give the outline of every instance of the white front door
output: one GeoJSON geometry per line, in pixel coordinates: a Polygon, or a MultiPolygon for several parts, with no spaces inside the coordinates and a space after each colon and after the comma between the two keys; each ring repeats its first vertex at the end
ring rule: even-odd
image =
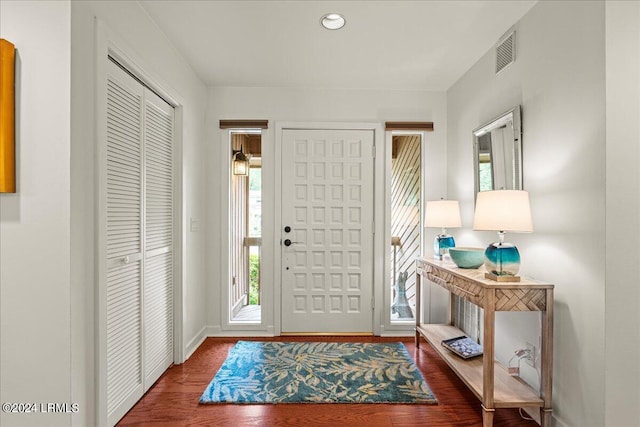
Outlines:
{"type": "Polygon", "coordinates": [[[282,256],[282,333],[372,333],[373,262],[374,178],[374,130],[302,130],[284,129],[282,137],[282,186],[281,227],[280,231],[282,256]]]}

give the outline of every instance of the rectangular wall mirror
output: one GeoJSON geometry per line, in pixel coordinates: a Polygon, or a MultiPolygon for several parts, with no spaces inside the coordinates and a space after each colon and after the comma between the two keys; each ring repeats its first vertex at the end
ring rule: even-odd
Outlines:
{"type": "Polygon", "coordinates": [[[475,196],[480,191],[508,189],[522,190],[522,146],[521,113],[519,105],[473,131],[474,149],[474,168],[475,196]]]}

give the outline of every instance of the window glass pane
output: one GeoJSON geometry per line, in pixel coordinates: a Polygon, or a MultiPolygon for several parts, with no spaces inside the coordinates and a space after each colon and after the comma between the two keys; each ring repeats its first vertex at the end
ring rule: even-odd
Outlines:
{"type": "Polygon", "coordinates": [[[261,323],[261,317],[261,221],[262,217],[261,204],[262,197],[261,166],[261,134],[256,131],[251,132],[230,132],[230,155],[234,158],[242,157],[246,162],[247,169],[240,171],[230,167],[231,200],[229,213],[230,219],[230,258],[231,274],[229,286],[229,315],[231,323],[261,323]]]}
{"type": "Polygon", "coordinates": [[[421,181],[421,135],[397,135],[392,138],[393,147],[392,151],[391,228],[392,241],[391,251],[390,306],[392,322],[404,322],[413,320],[415,311],[415,288],[416,278],[414,262],[415,258],[421,255],[421,198],[422,194],[421,181]]]}

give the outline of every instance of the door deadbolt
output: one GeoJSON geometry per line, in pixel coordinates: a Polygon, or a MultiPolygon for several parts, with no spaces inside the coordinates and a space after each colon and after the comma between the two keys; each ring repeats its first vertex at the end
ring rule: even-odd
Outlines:
{"type": "Polygon", "coordinates": [[[291,227],[289,226],[285,226],[284,229],[285,232],[287,233],[291,232],[291,227]]]}

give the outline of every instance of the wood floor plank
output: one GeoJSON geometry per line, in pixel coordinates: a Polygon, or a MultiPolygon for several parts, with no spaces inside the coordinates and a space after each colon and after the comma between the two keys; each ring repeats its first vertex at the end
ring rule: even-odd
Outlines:
{"type": "MultiPolygon", "coordinates": [[[[208,338],[184,364],[170,368],[117,425],[122,426],[278,426],[286,427],[315,426],[412,427],[418,426],[441,427],[482,426],[482,413],[480,403],[437,354],[425,343],[417,350],[411,338],[347,337],[317,337],[308,337],[240,338],[245,340],[359,342],[403,342],[438,400],[438,405],[366,404],[291,404],[265,405],[231,404],[200,405],[198,401],[202,393],[224,361],[229,351],[239,338],[208,338]]],[[[494,422],[495,427],[536,426],[535,422],[523,420],[516,409],[497,409],[494,422]]]]}

